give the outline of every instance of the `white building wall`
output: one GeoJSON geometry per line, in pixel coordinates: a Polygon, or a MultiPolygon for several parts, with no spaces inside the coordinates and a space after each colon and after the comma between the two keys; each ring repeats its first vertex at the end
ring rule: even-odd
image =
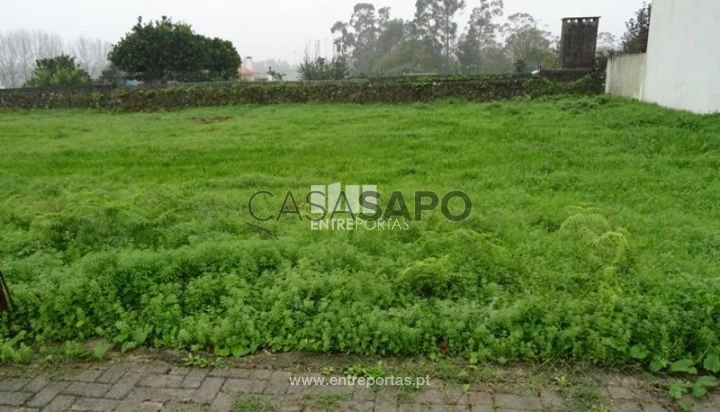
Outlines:
{"type": "Polygon", "coordinates": [[[646,67],[644,92],[642,99],[668,107],[702,113],[720,112],[720,0],[653,0],[646,67]]]}
{"type": "Polygon", "coordinates": [[[646,54],[625,54],[614,56],[609,59],[607,68],[606,87],[606,93],[610,94],[638,99],[642,98],[643,94],[646,66],[646,54]]]}

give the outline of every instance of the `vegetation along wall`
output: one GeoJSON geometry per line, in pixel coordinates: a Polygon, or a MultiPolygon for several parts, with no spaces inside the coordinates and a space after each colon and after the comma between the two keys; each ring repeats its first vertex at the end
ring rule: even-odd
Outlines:
{"type": "Polygon", "coordinates": [[[13,89],[0,91],[0,109],[17,108],[23,109],[40,108],[99,108],[135,111],[241,104],[260,104],[326,102],[349,103],[401,103],[453,98],[477,101],[484,101],[558,94],[597,94],[603,92],[603,80],[594,75],[580,72],[562,73],[558,72],[540,76],[529,76],[454,78],[390,79],[320,82],[238,83],[218,86],[214,85],[162,87],[144,87],[135,89],[103,87],[13,89]]]}

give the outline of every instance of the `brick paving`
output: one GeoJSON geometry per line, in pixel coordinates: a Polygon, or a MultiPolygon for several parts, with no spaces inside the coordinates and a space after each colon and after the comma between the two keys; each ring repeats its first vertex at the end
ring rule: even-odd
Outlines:
{"type": "MultiPolygon", "coordinates": [[[[400,392],[384,388],[375,390],[354,386],[292,386],[289,378],[304,375],[282,370],[275,370],[253,367],[211,368],[187,368],[160,361],[145,362],[122,360],[114,362],[70,366],[48,371],[24,372],[16,368],[0,368],[0,412],[13,411],[132,411],[158,412],[163,411],[303,411],[328,410],[351,411],[475,411],[479,412],[564,411],[616,411],[667,412],[676,410],[676,406],[664,398],[648,393],[637,379],[619,379],[593,389],[594,396],[568,395],[567,389],[550,385],[528,391],[512,385],[489,385],[476,384],[464,390],[460,384],[437,381],[423,390],[400,392]]],[[[699,411],[720,411],[720,395],[714,394],[694,407],[699,411]]]]}

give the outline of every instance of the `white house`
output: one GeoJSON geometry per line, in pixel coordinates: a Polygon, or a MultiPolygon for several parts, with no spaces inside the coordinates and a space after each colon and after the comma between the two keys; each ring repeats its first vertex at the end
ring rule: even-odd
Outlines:
{"type": "Polygon", "coordinates": [[[610,60],[608,68],[608,78],[606,92],[633,97],[667,107],[701,113],[709,113],[720,112],[720,48],[717,43],[720,39],[720,0],[653,0],[648,47],[646,55],[622,55],[610,60]]]}
{"type": "Polygon", "coordinates": [[[255,81],[255,73],[253,65],[252,56],[247,56],[242,63],[241,67],[238,70],[238,75],[240,75],[241,79],[248,81],[255,81]]]}

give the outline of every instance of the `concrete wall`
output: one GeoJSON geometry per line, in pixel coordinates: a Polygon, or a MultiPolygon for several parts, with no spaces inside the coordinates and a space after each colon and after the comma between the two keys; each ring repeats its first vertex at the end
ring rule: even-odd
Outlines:
{"type": "Polygon", "coordinates": [[[720,112],[720,48],[717,43],[720,39],[720,0],[653,0],[643,99],[668,107],[702,113],[720,112]]]}
{"type": "Polygon", "coordinates": [[[720,0],[653,0],[648,48],[647,54],[618,56],[609,61],[608,66],[606,89],[607,93],[636,98],[667,107],[701,113],[711,113],[720,112],[720,47],[716,44],[720,38],[720,0]]]}
{"type": "Polygon", "coordinates": [[[606,86],[606,93],[638,99],[642,99],[644,87],[646,66],[646,54],[629,54],[615,56],[608,60],[606,86]]]}

